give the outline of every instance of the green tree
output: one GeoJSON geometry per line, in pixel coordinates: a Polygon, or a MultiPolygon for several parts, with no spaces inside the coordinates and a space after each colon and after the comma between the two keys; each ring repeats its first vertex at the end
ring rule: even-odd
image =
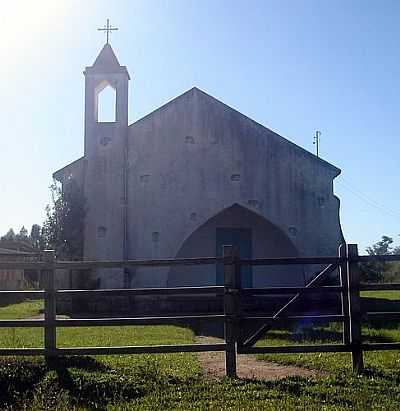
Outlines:
{"type": "MultiPolygon", "coordinates": [[[[389,267],[387,262],[381,261],[375,261],[366,263],[360,265],[362,281],[371,282],[379,282],[383,281],[387,272],[389,267]]],[[[393,238],[384,235],[381,240],[366,249],[367,253],[372,256],[377,255],[385,255],[392,254],[393,248],[392,250],[393,238]]]]}
{"type": "Polygon", "coordinates": [[[64,184],[63,189],[55,182],[50,186],[51,194],[51,204],[46,206],[46,219],[43,225],[42,231],[43,241],[46,248],[55,250],[57,257],[63,259],[81,259],[83,254],[83,222],[85,213],[83,193],[74,180],[70,180],[64,184]]]}
{"type": "Polygon", "coordinates": [[[2,235],[1,240],[14,241],[15,241],[16,237],[14,230],[11,228],[10,228],[7,233],[3,236],[2,235]]]}
{"type": "Polygon", "coordinates": [[[33,224],[31,228],[30,236],[29,238],[31,243],[34,248],[39,249],[39,250],[44,249],[44,243],[42,235],[42,228],[37,224],[33,224]]]}
{"type": "Polygon", "coordinates": [[[400,246],[395,246],[397,247],[394,247],[392,252],[393,254],[400,255],[400,246]]]}
{"type": "Polygon", "coordinates": [[[24,227],[26,226],[22,226],[19,232],[15,237],[16,237],[16,240],[29,240],[28,234],[28,230],[24,227]]]}

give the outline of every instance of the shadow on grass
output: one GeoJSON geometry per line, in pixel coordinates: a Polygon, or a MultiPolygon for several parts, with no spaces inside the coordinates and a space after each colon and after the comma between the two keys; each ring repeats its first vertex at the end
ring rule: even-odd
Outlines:
{"type": "MultiPolygon", "coordinates": [[[[400,302],[395,300],[390,300],[382,298],[372,298],[364,297],[361,299],[362,303],[362,312],[400,312],[400,302]]],[[[380,318],[370,318],[363,323],[371,328],[380,329],[384,328],[387,329],[400,329],[400,320],[387,320],[384,315],[380,318]]]]}
{"type": "Polygon", "coordinates": [[[378,343],[391,343],[400,342],[395,338],[393,338],[389,336],[377,335],[371,335],[373,336],[367,335],[362,335],[363,342],[378,343]]]}
{"type": "Polygon", "coordinates": [[[147,377],[146,373],[138,370],[129,375],[124,375],[122,371],[116,370],[90,357],[80,357],[63,357],[46,361],[42,359],[37,359],[33,361],[10,358],[0,361],[0,408],[11,407],[18,409],[24,408],[24,405],[34,402],[33,409],[56,409],[60,403],[67,403],[72,406],[81,404],[96,408],[103,407],[110,402],[124,397],[133,399],[143,395],[155,379],[151,376],[147,377]]]}
{"type": "Polygon", "coordinates": [[[96,371],[105,371],[111,369],[108,366],[92,357],[86,356],[72,356],[70,357],[60,357],[48,360],[47,365],[49,369],[57,370],[57,371],[70,368],[82,369],[82,370],[98,372],[96,371]]]}
{"type": "Polygon", "coordinates": [[[342,333],[338,331],[333,330],[319,329],[303,329],[299,330],[295,330],[291,331],[285,330],[274,330],[268,331],[263,340],[270,340],[277,341],[284,340],[288,342],[296,343],[301,342],[313,342],[318,343],[325,342],[329,343],[336,342],[341,342],[342,337],[342,333]]]}
{"type": "MultiPolygon", "coordinates": [[[[269,340],[275,342],[284,341],[288,343],[311,343],[319,344],[324,343],[328,344],[335,343],[342,343],[343,339],[342,332],[333,330],[319,329],[307,329],[303,330],[296,330],[291,332],[287,330],[281,330],[283,331],[275,330],[269,331],[262,340],[265,342],[269,340]]],[[[377,334],[375,335],[369,335],[363,334],[364,339],[374,343],[398,342],[394,337],[377,334]]]]}

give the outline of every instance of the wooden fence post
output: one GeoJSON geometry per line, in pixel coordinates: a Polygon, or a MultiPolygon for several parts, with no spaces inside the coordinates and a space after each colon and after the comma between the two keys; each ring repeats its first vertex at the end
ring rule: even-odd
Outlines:
{"type": "Polygon", "coordinates": [[[239,256],[239,251],[237,247],[226,245],[228,246],[223,246],[224,268],[224,284],[225,288],[224,301],[225,327],[225,334],[226,350],[225,355],[226,375],[231,378],[237,378],[236,351],[236,345],[238,337],[238,326],[237,322],[238,318],[239,302],[239,290],[238,290],[240,282],[240,267],[237,263],[239,256]]]}
{"type": "Polygon", "coordinates": [[[344,260],[339,266],[340,286],[344,288],[341,294],[341,299],[342,313],[345,317],[343,323],[343,344],[350,346],[350,321],[349,304],[348,297],[349,299],[348,290],[348,275],[347,252],[347,245],[344,243],[339,246],[339,258],[343,258],[344,260]]]}
{"type": "MultiPolygon", "coordinates": [[[[44,291],[45,289],[44,298],[44,315],[45,325],[44,336],[45,356],[47,360],[55,356],[56,346],[56,328],[55,324],[56,316],[56,300],[55,287],[54,268],[49,268],[44,271],[44,291]]],[[[45,250],[43,256],[46,263],[53,265],[55,258],[54,250],[45,250]]]]}
{"type": "Polygon", "coordinates": [[[350,244],[347,246],[348,266],[348,284],[350,324],[350,337],[352,352],[353,371],[358,374],[362,373],[364,369],[362,345],[362,330],[361,328],[362,320],[360,292],[359,288],[360,286],[360,271],[357,260],[358,254],[358,248],[356,244],[350,244]]]}

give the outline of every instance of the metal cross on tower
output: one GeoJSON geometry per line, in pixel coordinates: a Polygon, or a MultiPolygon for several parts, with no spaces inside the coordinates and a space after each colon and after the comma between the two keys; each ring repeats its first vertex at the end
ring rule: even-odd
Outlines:
{"type": "Polygon", "coordinates": [[[109,19],[107,19],[107,24],[103,27],[105,28],[98,28],[98,31],[102,31],[106,32],[106,42],[108,45],[109,41],[109,36],[112,31],[116,31],[119,29],[112,27],[109,23],[109,19]]]}

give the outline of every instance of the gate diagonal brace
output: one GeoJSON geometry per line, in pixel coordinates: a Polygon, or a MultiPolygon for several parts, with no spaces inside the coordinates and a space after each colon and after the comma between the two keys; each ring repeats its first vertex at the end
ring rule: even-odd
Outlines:
{"type": "MultiPolygon", "coordinates": [[[[251,347],[268,332],[271,328],[271,322],[269,322],[264,324],[253,334],[244,341],[241,345],[244,347],[251,347]]],[[[330,264],[324,269],[306,285],[306,288],[311,288],[320,285],[322,281],[327,276],[338,268],[338,264],[330,264]]],[[[286,312],[300,297],[305,294],[300,292],[293,297],[281,308],[273,315],[273,318],[277,318],[286,312]]]]}

